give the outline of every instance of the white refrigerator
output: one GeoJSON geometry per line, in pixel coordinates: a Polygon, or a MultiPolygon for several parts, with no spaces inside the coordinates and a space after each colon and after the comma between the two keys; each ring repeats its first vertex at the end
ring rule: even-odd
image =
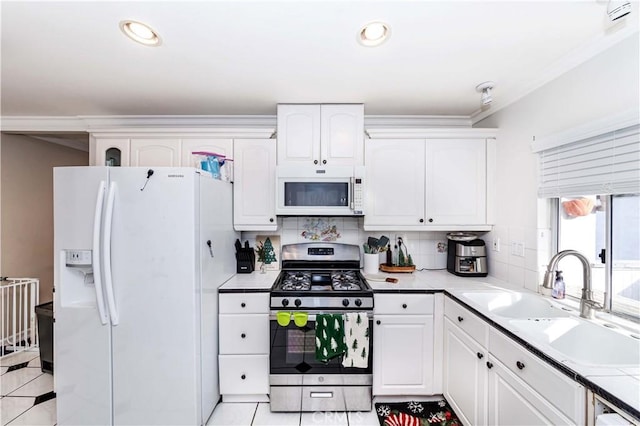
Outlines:
{"type": "Polygon", "coordinates": [[[139,424],[201,425],[205,423],[219,400],[218,367],[217,288],[235,273],[234,242],[237,237],[232,225],[232,184],[213,179],[206,173],[192,168],[90,167],[61,167],[54,170],[54,387],[57,397],[57,425],[112,425],[139,424]]]}

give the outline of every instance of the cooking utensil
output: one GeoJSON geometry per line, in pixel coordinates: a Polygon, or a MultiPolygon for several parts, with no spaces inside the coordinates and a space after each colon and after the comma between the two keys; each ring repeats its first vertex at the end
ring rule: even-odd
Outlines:
{"type": "Polygon", "coordinates": [[[365,275],[365,279],[368,281],[379,282],[384,282],[397,283],[399,279],[392,277],[378,277],[369,275],[365,275]]]}
{"type": "Polygon", "coordinates": [[[375,248],[378,246],[378,239],[373,237],[368,237],[367,243],[370,247],[375,248]]]}
{"type": "Polygon", "coordinates": [[[385,248],[389,242],[389,240],[386,236],[382,235],[378,240],[377,245],[379,250],[385,248]]]}

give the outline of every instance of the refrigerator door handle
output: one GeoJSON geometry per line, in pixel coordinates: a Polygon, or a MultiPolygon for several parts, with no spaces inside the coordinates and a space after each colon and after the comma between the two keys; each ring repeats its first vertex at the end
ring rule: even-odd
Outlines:
{"type": "Polygon", "coordinates": [[[92,265],[94,282],[94,286],[96,294],[96,299],[99,316],[102,325],[106,325],[108,321],[107,313],[104,302],[104,296],[102,282],[102,259],[100,254],[101,250],[101,242],[100,235],[102,220],[103,205],[105,196],[105,181],[101,181],[99,185],[94,216],[93,233],[93,242],[92,265]]]}
{"type": "Polygon", "coordinates": [[[119,317],[115,303],[115,297],[112,279],[111,256],[112,221],[113,216],[116,186],[116,182],[110,182],[107,198],[106,213],[104,224],[103,249],[105,284],[107,296],[107,301],[112,325],[115,326],[119,324],[119,317]]]}

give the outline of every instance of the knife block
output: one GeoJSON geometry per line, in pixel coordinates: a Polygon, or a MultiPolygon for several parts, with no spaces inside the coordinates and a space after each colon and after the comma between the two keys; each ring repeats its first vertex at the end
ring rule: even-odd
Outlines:
{"type": "Polygon", "coordinates": [[[252,273],[255,268],[255,253],[253,248],[245,249],[244,248],[239,250],[236,254],[237,267],[236,272],[239,273],[252,273]]]}

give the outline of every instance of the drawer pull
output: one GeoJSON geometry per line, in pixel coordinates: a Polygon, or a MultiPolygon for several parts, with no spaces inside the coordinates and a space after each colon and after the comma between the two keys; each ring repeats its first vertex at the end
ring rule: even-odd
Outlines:
{"type": "Polygon", "coordinates": [[[246,307],[246,303],[244,302],[242,302],[241,305],[242,308],[245,308],[246,307]]]}
{"type": "Polygon", "coordinates": [[[380,319],[379,321],[378,319],[376,322],[377,325],[380,325],[381,323],[380,319]]]}
{"type": "Polygon", "coordinates": [[[242,380],[245,380],[246,379],[246,375],[244,374],[242,374],[241,377],[242,380]]]}
{"type": "Polygon", "coordinates": [[[486,362],[487,368],[491,369],[493,366],[494,365],[490,362],[488,361],[486,362]]]}
{"type": "Polygon", "coordinates": [[[457,318],[459,322],[461,322],[465,319],[463,317],[459,316],[457,318]]]}
{"type": "Polygon", "coordinates": [[[406,303],[402,305],[403,309],[406,309],[407,308],[407,304],[406,303]]]}
{"type": "Polygon", "coordinates": [[[516,364],[517,368],[521,370],[525,368],[525,364],[520,361],[517,361],[516,364]]]}
{"type": "Polygon", "coordinates": [[[477,351],[477,355],[478,359],[482,359],[484,356],[482,353],[478,352],[477,351]]]}
{"type": "Polygon", "coordinates": [[[313,398],[333,398],[333,392],[310,392],[310,397],[313,398]]]}
{"type": "Polygon", "coordinates": [[[244,333],[242,333],[241,336],[242,339],[246,338],[246,334],[244,333]]]}

